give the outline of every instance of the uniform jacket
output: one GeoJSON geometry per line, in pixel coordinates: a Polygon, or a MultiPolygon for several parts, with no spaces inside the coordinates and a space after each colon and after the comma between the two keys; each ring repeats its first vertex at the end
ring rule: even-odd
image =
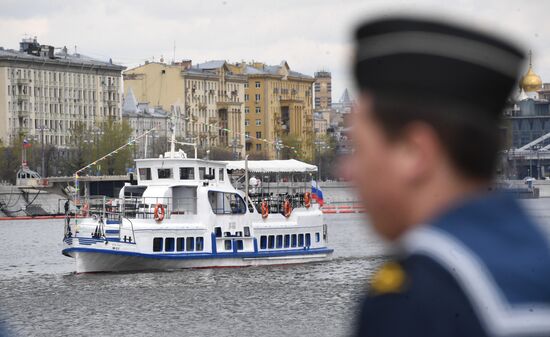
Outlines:
{"type": "Polygon", "coordinates": [[[543,233],[528,215],[518,201],[509,196],[497,194],[490,194],[466,201],[447,212],[427,225],[421,226],[407,233],[397,244],[400,253],[390,269],[382,267],[382,286],[374,283],[362,305],[356,336],[550,336],[550,254],[547,233],[543,233]]]}

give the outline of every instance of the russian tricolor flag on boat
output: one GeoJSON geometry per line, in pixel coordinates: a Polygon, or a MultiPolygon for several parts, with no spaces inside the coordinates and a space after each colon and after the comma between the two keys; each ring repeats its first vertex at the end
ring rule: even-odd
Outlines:
{"type": "Polygon", "coordinates": [[[312,193],[312,198],[321,206],[323,206],[324,202],[323,198],[323,194],[321,188],[320,188],[315,180],[312,180],[312,190],[311,195],[312,193]]]}

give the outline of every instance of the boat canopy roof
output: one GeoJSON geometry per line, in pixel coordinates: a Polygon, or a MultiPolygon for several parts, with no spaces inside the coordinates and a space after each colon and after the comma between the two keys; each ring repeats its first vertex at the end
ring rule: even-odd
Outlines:
{"type": "MultiPolygon", "coordinates": [[[[317,172],[317,166],[293,159],[287,160],[248,160],[248,170],[251,172],[265,173],[274,172],[274,173],[281,172],[300,172],[304,173],[317,172]]],[[[245,163],[244,159],[239,161],[226,161],[227,165],[226,168],[229,170],[245,170],[245,163]]]]}

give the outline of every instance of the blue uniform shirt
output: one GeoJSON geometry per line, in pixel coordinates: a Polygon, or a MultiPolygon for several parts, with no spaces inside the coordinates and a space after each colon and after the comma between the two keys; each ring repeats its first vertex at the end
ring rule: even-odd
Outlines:
{"type": "Polygon", "coordinates": [[[509,196],[497,194],[490,194],[469,200],[449,211],[428,225],[422,226],[407,233],[397,245],[401,252],[393,267],[378,273],[383,275],[370,291],[362,306],[356,336],[550,336],[550,252],[547,237],[528,216],[518,201],[509,196]]]}

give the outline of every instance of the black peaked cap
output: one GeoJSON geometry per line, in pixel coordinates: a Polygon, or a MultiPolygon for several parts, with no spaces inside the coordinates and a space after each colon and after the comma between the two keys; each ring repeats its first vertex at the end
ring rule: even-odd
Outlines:
{"type": "Polygon", "coordinates": [[[401,17],[379,19],[367,22],[357,29],[354,73],[360,90],[389,94],[398,99],[402,95],[423,100],[435,100],[473,107],[477,110],[495,116],[500,114],[517,80],[525,55],[521,49],[494,36],[471,29],[431,20],[401,17]]]}

